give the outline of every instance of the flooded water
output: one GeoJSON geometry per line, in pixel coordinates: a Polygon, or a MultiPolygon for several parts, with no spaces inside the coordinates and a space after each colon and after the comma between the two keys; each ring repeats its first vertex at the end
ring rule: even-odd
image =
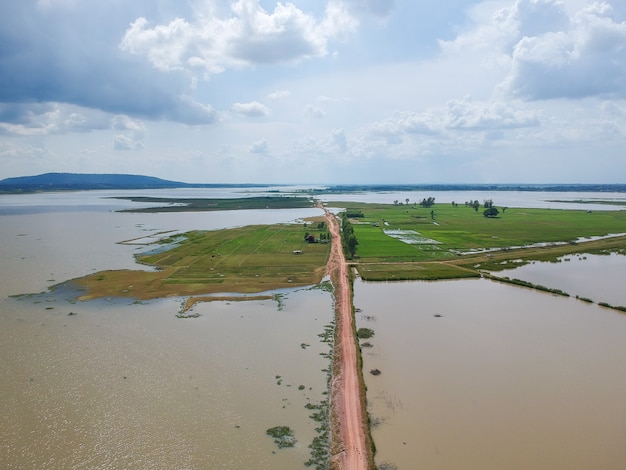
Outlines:
{"type": "Polygon", "coordinates": [[[538,285],[561,290],[571,295],[589,299],[597,303],[603,302],[615,306],[626,306],[626,290],[624,290],[624,281],[626,277],[626,256],[614,253],[604,255],[590,254],[580,254],[563,256],[556,262],[541,262],[535,261],[520,267],[496,272],[494,274],[500,277],[508,277],[512,279],[520,279],[538,285]]]}
{"type": "Polygon", "coordinates": [[[363,347],[365,376],[368,389],[368,407],[374,423],[373,434],[377,449],[377,463],[391,462],[401,469],[588,469],[592,468],[621,469],[626,461],[626,408],[623,403],[626,392],[626,315],[581,301],[482,280],[441,282],[379,283],[355,282],[355,306],[363,310],[357,314],[357,325],[375,330],[370,347],[363,347]],[[382,373],[375,376],[368,372],[376,369],[382,373]]]}
{"type": "Polygon", "coordinates": [[[491,199],[497,207],[549,208],[555,209],[596,210],[625,210],[626,195],[622,193],[608,192],[604,193],[588,192],[559,192],[537,191],[366,191],[368,192],[320,195],[320,199],[324,201],[353,201],[358,202],[391,204],[396,200],[403,203],[408,197],[410,204],[417,203],[428,197],[435,197],[437,203],[450,203],[454,201],[458,204],[462,204],[466,201],[478,200],[481,204],[486,200],[491,199]],[[582,204],[578,201],[587,201],[582,204]],[[611,202],[616,204],[605,204],[611,202]]]}
{"type": "Polygon", "coordinates": [[[170,230],[219,228],[250,223],[285,222],[310,215],[319,215],[319,210],[277,211],[249,211],[191,214],[124,214],[111,212],[110,199],[104,203],[92,193],[59,195],[52,203],[48,195],[25,196],[31,202],[3,200],[5,210],[0,213],[0,355],[3,365],[0,371],[0,468],[13,469],[163,469],[238,469],[242,468],[283,469],[304,468],[317,427],[305,405],[325,400],[327,360],[319,354],[329,352],[318,336],[333,318],[332,295],[322,290],[281,290],[282,301],[222,302],[196,304],[194,310],[200,318],[176,319],[182,299],[172,298],[142,303],[114,299],[86,302],[73,302],[75,294],[65,288],[48,294],[48,286],[101,269],[138,268],[131,257],[138,247],[115,243],[170,230]],[[279,449],[265,431],[284,424],[293,429],[297,440],[295,448],[279,449]],[[39,295],[12,296],[44,291],[39,295]]]}
{"type": "MultiPolygon", "coordinates": [[[[152,239],[164,232],[224,228],[257,223],[289,222],[322,213],[317,209],[155,214],[118,213],[113,211],[140,205],[109,196],[140,195],[171,197],[233,197],[245,195],[236,190],[109,191],[0,196],[0,442],[0,468],[83,469],[248,469],[303,469],[317,425],[304,405],[324,400],[328,346],[317,337],[332,320],[332,296],[321,290],[286,290],[282,301],[200,303],[193,308],[200,318],[176,319],[183,298],[171,298],[142,303],[116,299],[75,303],[71,290],[46,291],[55,284],[103,269],[140,269],[132,255],[147,248],[118,242],[140,238],[152,239]],[[277,425],[290,425],[298,441],[293,449],[278,449],[264,431],[277,425]]],[[[375,330],[371,348],[363,348],[370,411],[374,420],[378,463],[393,462],[398,468],[529,469],[619,469],[626,460],[626,407],[622,406],[626,390],[626,315],[583,302],[482,280],[434,283],[354,284],[358,324],[375,330]],[[380,376],[367,373],[379,368],[380,376]]],[[[624,306],[618,281],[624,277],[618,258],[589,256],[545,268],[568,269],[551,275],[555,282],[531,271],[544,269],[536,263],[514,276],[569,291],[561,282],[575,278],[573,266],[588,266],[575,285],[587,283],[588,289],[569,293],[624,306]]],[[[544,194],[506,195],[529,207],[545,204],[544,194]]],[[[501,204],[505,194],[483,195],[501,204]]]]}

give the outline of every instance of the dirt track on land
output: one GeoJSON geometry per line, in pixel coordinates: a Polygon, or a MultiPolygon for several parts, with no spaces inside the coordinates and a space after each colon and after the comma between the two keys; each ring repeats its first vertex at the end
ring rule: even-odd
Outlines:
{"type": "Polygon", "coordinates": [[[339,223],[333,214],[324,209],[332,239],[331,250],[327,266],[327,271],[333,281],[335,289],[336,334],[334,374],[331,389],[331,426],[335,440],[333,444],[334,454],[331,458],[331,468],[341,470],[366,470],[370,468],[368,464],[368,452],[365,434],[364,405],[361,393],[357,357],[357,347],[353,324],[352,304],[348,269],[342,248],[339,223]]]}

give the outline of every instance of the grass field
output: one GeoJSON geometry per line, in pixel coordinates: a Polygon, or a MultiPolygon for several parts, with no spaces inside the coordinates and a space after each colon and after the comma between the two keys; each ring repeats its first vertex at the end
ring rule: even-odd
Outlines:
{"type": "MultiPolygon", "coordinates": [[[[83,298],[115,297],[124,296],[143,299],[171,296],[180,296],[222,292],[254,293],[282,287],[309,285],[319,283],[324,274],[330,244],[304,242],[304,235],[308,232],[318,237],[318,233],[309,226],[290,224],[253,226],[217,231],[196,231],[187,233],[182,242],[177,242],[175,248],[137,257],[140,263],[156,267],[157,271],[104,271],[76,280],[78,284],[86,288],[87,292],[83,298]],[[298,249],[302,253],[294,254],[298,249]]],[[[171,240],[178,240],[181,235],[175,235],[171,240]]]]}
{"type": "Polygon", "coordinates": [[[391,205],[333,202],[330,206],[347,207],[351,211],[362,211],[364,217],[351,220],[358,241],[357,257],[352,261],[357,265],[360,275],[367,280],[420,279],[454,278],[480,275],[478,268],[497,269],[504,260],[517,258],[534,259],[551,259],[562,254],[584,251],[600,252],[604,250],[626,250],[626,238],[581,243],[580,238],[626,233],[626,211],[586,211],[510,208],[495,218],[483,217],[482,208],[477,211],[464,205],[437,204],[429,208],[411,205],[391,205]],[[398,232],[415,243],[408,244],[384,232],[398,232]],[[491,254],[466,254],[490,249],[501,250],[491,254]],[[527,248],[535,244],[548,244],[541,248],[527,248]],[[562,243],[566,245],[549,246],[562,243]]]}
{"type": "Polygon", "coordinates": [[[228,210],[259,209],[276,209],[299,208],[313,207],[313,202],[311,198],[299,196],[255,196],[257,197],[227,198],[172,198],[150,197],[117,197],[114,199],[121,199],[130,200],[134,202],[163,204],[162,206],[156,207],[141,208],[120,210],[119,212],[146,213],[173,212],[221,211],[228,210]]]}
{"type": "MultiPolygon", "coordinates": [[[[480,276],[484,272],[507,268],[514,259],[517,265],[532,260],[552,260],[561,255],[578,252],[626,251],[626,236],[581,243],[580,238],[626,233],[626,211],[585,211],[509,208],[497,218],[485,218],[482,213],[464,205],[438,204],[426,209],[419,206],[352,203],[329,203],[330,207],[346,207],[365,216],[351,220],[358,241],[357,256],[352,260],[364,280],[430,280],[480,276]],[[393,230],[397,236],[415,242],[410,245],[384,232],[393,230]],[[496,249],[488,254],[482,250],[496,249]]],[[[175,248],[139,257],[139,262],[159,268],[155,271],[111,271],[96,273],[76,281],[87,289],[84,298],[123,296],[145,299],[169,296],[184,296],[223,292],[255,293],[282,287],[317,284],[323,276],[330,245],[321,243],[309,244],[303,240],[308,230],[319,239],[320,232],[313,229],[317,221],[305,228],[301,225],[251,226],[227,230],[188,233],[175,248]],[[301,250],[303,254],[292,254],[296,250],[301,250]]],[[[170,241],[176,241],[181,235],[174,235],[170,241]]]]}

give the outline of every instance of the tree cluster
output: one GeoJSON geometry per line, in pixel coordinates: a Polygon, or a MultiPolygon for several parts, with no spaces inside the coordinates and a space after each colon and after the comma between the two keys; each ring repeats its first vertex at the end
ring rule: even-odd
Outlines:
{"type": "Polygon", "coordinates": [[[341,226],[342,234],[342,244],[345,254],[351,259],[355,256],[356,250],[356,246],[358,245],[358,241],[354,233],[353,227],[345,213],[342,216],[342,222],[341,226]]]}
{"type": "Polygon", "coordinates": [[[432,207],[435,203],[435,198],[433,197],[429,197],[427,198],[423,198],[419,205],[425,208],[432,207]]]}

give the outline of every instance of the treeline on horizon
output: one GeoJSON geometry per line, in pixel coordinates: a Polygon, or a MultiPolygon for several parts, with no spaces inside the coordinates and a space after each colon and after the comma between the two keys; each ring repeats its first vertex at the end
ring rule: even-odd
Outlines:
{"type": "Polygon", "coordinates": [[[454,184],[362,184],[330,185],[323,189],[319,189],[307,190],[307,192],[318,193],[326,193],[363,192],[367,191],[386,192],[417,191],[532,191],[536,192],[540,191],[553,192],[626,192],[626,184],[601,184],[587,183],[565,184],[467,184],[456,183],[454,184]]]}
{"type": "MultiPolygon", "coordinates": [[[[157,189],[180,188],[248,188],[257,187],[264,188],[281,186],[288,188],[288,184],[244,183],[187,183],[167,180],[150,176],[122,174],[47,173],[39,175],[8,178],[0,180],[0,192],[11,193],[57,191],[118,189],[157,189]]],[[[422,184],[355,184],[313,185],[308,189],[300,189],[295,192],[311,194],[343,193],[371,191],[381,192],[420,191],[538,191],[561,192],[626,192],[626,184],[602,184],[586,183],[564,184],[513,184],[433,183],[422,184]]]]}

